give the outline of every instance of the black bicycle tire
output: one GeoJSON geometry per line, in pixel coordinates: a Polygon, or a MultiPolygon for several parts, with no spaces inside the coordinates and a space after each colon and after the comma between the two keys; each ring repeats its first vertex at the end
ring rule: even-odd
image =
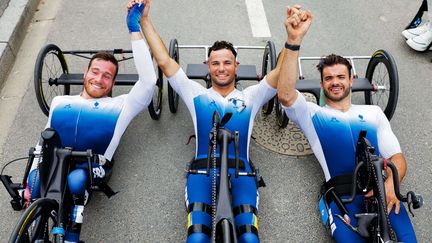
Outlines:
{"type": "MultiPolygon", "coordinates": [[[[263,78],[267,74],[268,70],[268,64],[270,64],[270,70],[273,70],[276,66],[276,55],[275,46],[273,42],[271,41],[267,41],[264,51],[262,63],[262,70],[261,74],[263,78]]],[[[275,97],[274,97],[264,104],[262,108],[262,112],[264,115],[268,115],[272,112],[274,105],[274,101],[275,97]]]]}
{"type": "Polygon", "coordinates": [[[148,110],[150,115],[153,120],[159,120],[160,117],[162,112],[162,108],[163,88],[163,75],[162,71],[158,65],[157,69],[157,73],[156,90],[153,92],[156,92],[156,99],[153,98],[148,107],[148,110]],[[156,105],[155,103],[156,100],[156,105]]]}
{"type": "MultiPolygon", "coordinates": [[[[26,242],[25,240],[21,241],[21,240],[24,235],[24,233],[33,222],[35,220],[40,216],[44,214],[46,218],[42,218],[45,219],[51,218],[55,224],[56,218],[50,214],[53,210],[57,212],[58,206],[54,199],[42,198],[37,200],[28,207],[20,218],[18,222],[15,226],[8,243],[26,242]]],[[[57,243],[59,239],[56,239],[57,243]]]]}
{"type": "Polygon", "coordinates": [[[381,82],[375,83],[374,78],[375,71],[378,64],[383,63],[386,68],[388,75],[389,81],[388,79],[389,92],[388,96],[387,105],[383,107],[379,105],[379,100],[374,102],[373,96],[378,95],[377,93],[381,91],[376,92],[372,91],[365,91],[365,103],[369,105],[374,104],[380,106],[389,121],[394,114],[397,104],[399,89],[399,80],[397,68],[395,61],[391,54],[384,50],[377,50],[372,56],[368,64],[366,72],[366,77],[372,85],[381,85],[381,82]]]}
{"type": "MultiPolygon", "coordinates": [[[[172,113],[176,113],[178,109],[179,97],[172,87],[168,81],[168,98],[169,108],[171,112],[172,113]]],[[[179,62],[179,52],[178,43],[177,39],[173,39],[170,41],[169,50],[169,56],[174,59],[178,64],[179,62]]]]}
{"type": "MultiPolygon", "coordinates": [[[[39,105],[43,113],[47,116],[49,115],[50,105],[53,98],[58,95],[68,95],[70,92],[70,85],[63,85],[63,88],[59,88],[56,84],[53,85],[49,84],[49,79],[52,78],[54,79],[59,78],[60,74],[54,73],[56,77],[50,77],[46,80],[42,77],[44,68],[49,69],[44,64],[46,59],[48,55],[52,54],[54,59],[55,56],[61,65],[62,73],[69,73],[66,61],[62,52],[60,48],[53,44],[46,44],[40,51],[38,55],[35,63],[34,74],[34,85],[36,97],[39,105]],[[54,96],[48,98],[44,91],[50,91],[50,95],[54,93],[54,96]],[[44,84],[47,83],[48,85],[44,90],[44,84]],[[54,92],[56,88],[58,92],[54,92]]],[[[58,70],[53,70],[56,72],[58,70]]],[[[51,72],[52,70],[48,70],[51,72]]]]}

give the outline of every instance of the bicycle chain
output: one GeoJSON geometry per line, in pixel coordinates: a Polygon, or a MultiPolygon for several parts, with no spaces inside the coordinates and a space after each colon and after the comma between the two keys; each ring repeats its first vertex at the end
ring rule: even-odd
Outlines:
{"type": "Polygon", "coordinates": [[[216,210],[217,184],[217,171],[216,173],[217,165],[216,159],[217,135],[217,127],[216,122],[214,122],[213,127],[213,131],[212,152],[212,165],[213,169],[212,178],[212,243],[216,242],[216,210]]]}
{"type": "MultiPolygon", "coordinates": [[[[380,201],[379,203],[383,205],[384,209],[384,213],[386,214],[386,219],[388,227],[391,240],[396,240],[396,236],[395,233],[392,228],[388,217],[387,210],[387,204],[381,196],[378,196],[378,198],[380,201]]],[[[378,180],[375,168],[373,164],[372,163],[368,163],[369,168],[370,166],[370,171],[374,173],[373,174],[375,179],[375,184],[377,184],[378,180]]],[[[385,194],[380,191],[380,187],[377,186],[378,192],[379,195],[384,195],[385,197],[385,194]]],[[[370,155],[366,155],[368,156],[368,161],[371,161],[370,155]]]]}

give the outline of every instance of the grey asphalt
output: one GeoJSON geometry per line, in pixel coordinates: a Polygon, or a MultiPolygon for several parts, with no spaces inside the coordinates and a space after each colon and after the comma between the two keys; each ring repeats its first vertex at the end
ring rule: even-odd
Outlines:
{"type": "Polygon", "coordinates": [[[5,81],[7,76],[13,65],[22,42],[26,34],[25,30],[29,24],[35,11],[39,1],[37,0],[1,0],[0,3],[0,88],[5,81]]]}
{"type": "MultiPolygon", "coordinates": [[[[418,53],[409,49],[400,33],[417,10],[421,2],[391,1],[333,1],[297,1],[314,12],[314,22],[302,45],[301,56],[319,56],[331,53],[346,55],[370,55],[377,49],[385,49],[392,53],[397,63],[400,81],[400,92],[398,106],[391,122],[393,130],[398,137],[408,162],[408,172],[401,190],[413,190],[425,196],[426,205],[416,212],[413,221],[419,242],[431,242],[432,238],[430,231],[432,190],[430,186],[432,167],[430,161],[432,157],[432,118],[428,98],[432,90],[431,53],[418,53]]],[[[95,194],[87,208],[81,237],[87,242],[181,242],[186,240],[186,213],[184,209],[184,170],[186,162],[190,160],[195,150],[194,145],[185,145],[187,139],[193,132],[192,121],[184,104],[180,102],[179,111],[175,114],[170,114],[165,92],[163,113],[160,121],[152,121],[146,111],[137,117],[128,128],[117,151],[114,172],[110,182],[112,187],[120,192],[109,200],[101,194],[95,194]]],[[[259,232],[262,242],[327,242],[331,241],[321,222],[316,207],[319,187],[324,177],[314,156],[296,157],[277,154],[264,149],[252,140],[249,154],[260,169],[268,187],[260,190],[259,232]]],[[[268,38],[253,38],[244,2],[224,0],[215,2],[210,0],[196,1],[153,1],[151,13],[153,22],[166,44],[173,38],[177,38],[180,44],[209,44],[218,39],[226,39],[237,45],[263,45],[268,38]]],[[[125,19],[124,1],[78,1],[62,1],[50,28],[46,43],[56,43],[62,50],[130,48],[125,19]]],[[[28,86],[22,86],[26,91],[1,151],[0,166],[15,158],[25,156],[29,147],[34,145],[46,121],[36,102],[32,82],[28,79],[28,86]]],[[[286,5],[293,5],[295,1],[263,1],[273,40],[279,51],[286,38],[283,23],[286,5]]],[[[7,239],[14,224],[22,212],[14,212],[9,205],[9,199],[5,190],[0,189],[0,239],[7,239]]],[[[68,63],[71,69],[82,72],[85,68],[84,63],[71,59],[68,63]]],[[[8,168],[8,174],[19,175],[25,163],[17,163],[8,168]]],[[[196,58],[197,53],[188,54],[179,53],[183,65],[196,58]]],[[[252,55],[240,63],[260,63],[260,57],[252,55]]],[[[120,88],[114,95],[125,91],[120,88]]],[[[30,65],[22,69],[33,69],[30,65]]],[[[6,116],[16,114],[0,114],[6,116]]]]}

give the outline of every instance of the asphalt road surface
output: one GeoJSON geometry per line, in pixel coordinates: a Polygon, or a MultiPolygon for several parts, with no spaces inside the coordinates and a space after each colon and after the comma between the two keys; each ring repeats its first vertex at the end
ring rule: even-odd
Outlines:
{"type": "MultiPolygon", "coordinates": [[[[286,10],[285,6],[299,3],[313,11],[314,20],[301,49],[301,56],[319,56],[332,53],[344,55],[371,55],[375,50],[386,49],[393,55],[397,63],[400,81],[400,93],[396,113],[391,121],[392,127],[399,140],[408,162],[408,172],[401,191],[413,190],[424,195],[426,205],[415,213],[413,221],[419,242],[431,242],[431,197],[432,119],[429,96],[432,91],[432,53],[417,53],[409,49],[400,33],[416,12],[421,1],[386,0],[382,1],[264,1],[264,9],[271,37],[254,37],[245,2],[224,0],[218,1],[202,0],[166,1],[152,2],[151,15],[154,24],[167,46],[171,38],[177,38],[180,44],[210,44],[219,39],[229,40],[236,45],[264,45],[269,38],[276,43],[277,51],[281,48],[286,38],[283,22],[286,10]]],[[[185,164],[192,158],[195,149],[194,145],[185,145],[188,137],[194,132],[190,115],[181,101],[177,114],[170,114],[165,92],[162,118],[158,121],[153,121],[146,111],[135,118],[124,135],[116,154],[116,162],[110,185],[120,193],[108,200],[103,194],[95,194],[85,210],[84,223],[81,236],[87,242],[180,242],[186,240],[186,213],[184,207],[185,164]]],[[[319,214],[316,208],[319,187],[324,178],[318,163],[313,156],[296,157],[278,154],[267,150],[252,141],[249,154],[260,169],[268,187],[260,190],[259,232],[262,242],[327,242],[331,240],[321,223],[319,214]]],[[[43,43],[56,43],[62,50],[130,48],[130,44],[125,19],[125,1],[112,0],[98,1],[77,0],[73,1],[59,1],[50,18],[40,17],[34,21],[28,33],[43,43]],[[32,32],[45,22],[49,23],[40,34],[32,32]]],[[[26,91],[16,113],[1,114],[4,116],[15,116],[2,149],[0,165],[14,158],[25,156],[30,146],[34,146],[46,120],[36,103],[31,76],[19,88],[26,91]]],[[[9,205],[9,199],[5,190],[0,189],[0,239],[6,239],[22,212],[14,212],[9,205]]],[[[71,71],[82,72],[86,69],[85,62],[72,59],[67,61],[71,71]]],[[[183,65],[195,59],[203,61],[199,53],[185,53],[179,54],[183,65]]],[[[16,176],[24,169],[24,163],[18,163],[9,167],[7,172],[16,176]]],[[[260,55],[245,54],[246,59],[239,62],[261,64],[260,55]]],[[[36,52],[34,45],[24,43],[21,52],[36,52]]],[[[24,65],[16,69],[33,72],[33,65],[24,65]]],[[[40,6],[41,12],[54,2],[47,0],[40,6]]],[[[113,95],[127,91],[122,88],[118,88],[113,95]]],[[[359,70],[360,75],[364,75],[364,70],[359,70]]],[[[125,65],[125,70],[133,71],[125,65]]]]}

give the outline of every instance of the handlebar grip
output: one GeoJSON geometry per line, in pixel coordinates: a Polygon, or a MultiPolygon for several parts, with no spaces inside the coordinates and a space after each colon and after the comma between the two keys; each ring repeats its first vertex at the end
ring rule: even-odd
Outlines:
{"type": "Polygon", "coordinates": [[[72,151],[71,154],[72,156],[81,157],[93,157],[93,154],[91,149],[89,149],[85,151],[72,151]]]}
{"type": "Polygon", "coordinates": [[[421,207],[424,203],[423,198],[421,195],[417,195],[413,192],[409,191],[411,192],[408,192],[407,197],[409,198],[411,194],[411,197],[413,209],[417,209],[421,207]]]}

